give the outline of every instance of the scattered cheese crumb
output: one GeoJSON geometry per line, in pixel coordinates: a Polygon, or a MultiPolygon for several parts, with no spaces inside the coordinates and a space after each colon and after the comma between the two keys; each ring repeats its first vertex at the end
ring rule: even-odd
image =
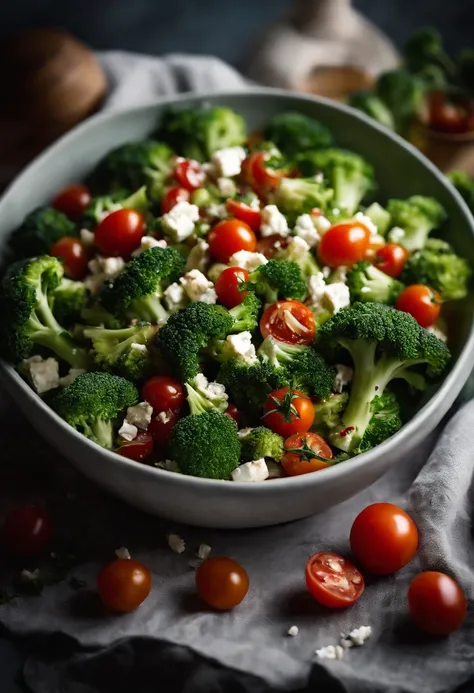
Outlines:
{"type": "Polygon", "coordinates": [[[350,305],[350,292],[348,286],[341,282],[336,282],[327,285],[323,295],[323,305],[334,314],[338,312],[341,309],[350,305]]]}
{"type": "Polygon", "coordinates": [[[195,222],[199,220],[199,207],[186,201],[180,201],[167,213],[162,216],[162,221],[166,231],[173,239],[176,242],[180,242],[186,239],[194,232],[195,222]]]}
{"type": "Polygon", "coordinates": [[[400,227],[396,226],[389,231],[388,236],[388,240],[392,242],[392,243],[396,243],[398,244],[402,242],[406,234],[404,229],[400,227]]]}
{"type": "Polygon", "coordinates": [[[173,533],[167,534],[167,539],[168,545],[172,551],[178,554],[182,554],[185,550],[185,543],[183,539],[178,535],[173,533]]]}
{"type": "Polygon", "coordinates": [[[119,436],[128,441],[134,440],[138,434],[138,428],[134,425],[130,424],[126,418],[123,423],[118,432],[119,436]]]}
{"type": "Polygon", "coordinates": [[[171,414],[170,410],[166,411],[162,411],[157,414],[156,418],[158,419],[164,424],[168,423],[171,419],[171,414]]]}
{"type": "Polygon", "coordinates": [[[261,210],[262,222],[260,232],[262,237],[270,236],[275,234],[284,237],[288,236],[290,231],[286,217],[282,214],[276,205],[267,205],[261,210]]]}
{"type": "Polygon", "coordinates": [[[186,271],[197,270],[204,273],[211,261],[209,250],[209,245],[204,239],[198,239],[196,245],[190,250],[186,264],[186,271]]]}
{"type": "Polygon", "coordinates": [[[434,324],[425,329],[444,342],[447,342],[447,336],[445,332],[439,327],[439,325],[434,324]]]}
{"type": "Polygon", "coordinates": [[[168,286],[164,292],[164,299],[165,305],[168,310],[172,312],[176,310],[181,309],[184,305],[186,301],[186,295],[184,289],[181,285],[175,282],[168,286]]]}
{"type": "Polygon", "coordinates": [[[36,570],[31,571],[27,569],[22,569],[21,573],[20,574],[21,581],[26,583],[35,582],[39,580],[40,578],[40,572],[38,568],[34,569],[36,570]]]}
{"type": "Polygon", "coordinates": [[[294,230],[295,236],[304,240],[310,247],[314,247],[319,243],[321,235],[315,224],[315,219],[320,217],[315,217],[309,214],[302,214],[296,220],[294,230]]]}
{"type": "Polygon", "coordinates": [[[266,264],[268,261],[264,254],[242,250],[235,253],[229,258],[229,266],[239,267],[245,269],[249,272],[252,272],[259,267],[266,264]]]}
{"type": "Polygon", "coordinates": [[[36,355],[22,361],[27,368],[34,388],[38,394],[42,394],[58,387],[59,385],[59,365],[57,360],[52,357],[44,359],[40,356],[36,355]]]}
{"type": "Polygon", "coordinates": [[[209,216],[215,218],[220,219],[224,219],[228,214],[226,205],[223,203],[219,204],[214,202],[207,206],[206,211],[209,216]]]}
{"type": "Polygon", "coordinates": [[[244,439],[245,437],[249,435],[249,434],[253,429],[252,427],[248,427],[246,428],[240,429],[238,432],[238,436],[240,440],[244,439]]]}
{"type": "Polygon", "coordinates": [[[298,635],[299,631],[298,627],[295,625],[293,625],[288,629],[287,634],[292,637],[296,637],[298,635]]]}
{"type": "Polygon", "coordinates": [[[142,430],[146,430],[151,420],[153,412],[153,408],[148,402],[144,401],[127,409],[126,421],[130,424],[142,430]]]}
{"type": "Polygon", "coordinates": [[[336,372],[333,385],[335,393],[341,393],[346,385],[348,385],[352,381],[353,377],[353,368],[349,367],[342,364],[335,364],[336,372]]]}
{"type": "Polygon", "coordinates": [[[269,458],[266,462],[268,473],[268,479],[279,478],[283,476],[282,466],[269,458]]]}
{"type": "Polygon", "coordinates": [[[366,641],[370,638],[372,634],[372,630],[371,626],[361,626],[361,627],[354,629],[347,635],[341,633],[340,639],[340,643],[342,647],[348,649],[354,646],[359,647],[364,645],[366,641]]]}
{"type": "Polygon", "coordinates": [[[218,150],[212,155],[211,161],[215,166],[218,172],[221,177],[230,177],[240,175],[242,163],[246,157],[246,153],[244,149],[238,145],[234,147],[229,147],[218,150]]]}
{"type": "Polygon", "coordinates": [[[211,552],[211,546],[210,546],[206,544],[201,544],[198,548],[197,553],[197,557],[202,561],[206,560],[209,556],[211,552]]]}
{"type": "Polygon", "coordinates": [[[252,342],[252,335],[248,330],[240,333],[227,336],[225,345],[226,351],[232,355],[232,357],[245,363],[250,364],[256,363],[258,359],[257,358],[255,347],[252,342]]]}
{"type": "Polygon", "coordinates": [[[147,250],[155,247],[166,248],[167,244],[166,240],[162,239],[159,240],[151,236],[143,236],[140,242],[140,246],[132,253],[132,257],[137,257],[147,250]]]}
{"type": "Polygon", "coordinates": [[[224,197],[233,197],[237,191],[237,187],[235,183],[232,179],[225,177],[219,177],[217,180],[217,186],[221,195],[224,197]]]}
{"type": "Polygon", "coordinates": [[[269,475],[267,466],[264,458],[245,463],[237,467],[231,474],[232,480],[237,482],[258,482],[266,480],[269,475]]]}
{"type": "Polygon", "coordinates": [[[372,236],[378,235],[378,229],[377,225],[373,222],[371,218],[362,212],[359,212],[355,214],[354,218],[366,227],[370,232],[372,236]]]}
{"type": "MultiPolygon", "coordinates": [[[[73,383],[79,376],[86,372],[86,370],[81,368],[70,368],[70,369],[67,375],[59,379],[59,385],[62,387],[67,387],[73,383]]],[[[133,348],[133,343],[132,346],[133,348]]]]}
{"type": "Polygon", "coordinates": [[[131,555],[128,549],[127,548],[122,546],[114,551],[118,559],[131,559],[131,555]]]}
{"type": "Polygon", "coordinates": [[[94,233],[88,229],[86,228],[82,228],[79,233],[81,242],[86,246],[90,246],[94,245],[94,233]]]}
{"type": "Polygon", "coordinates": [[[335,645],[329,645],[319,649],[315,651],[318,658],[325,659],[339,660],[343,658],[344,654],[344,649],[339,645],[333,646],[335,645]]]}
{"type": "Polygon", "coordinates": [[[217,295],[213,284],[203,273],[196,269],[194,269],[186,273],[180,280],[180,282],[189,299],[194,302],[201,302],[211,304],[215,304],[217,301],[217,295]]]}
{"type": "Polygon", "coordinates": [[[131,345],[131,349],[133,349],[137,351],[146,352],[148,351],[147,347],[145,344],[137,343],[133,342],[131,345]]]}
{"type": "Polygon", "coordinates": [[[310,251],[310,245],[302,238],[298,236],[293,236],[290,240],[285,250],[285,260],[293,262],[297,262],[310,251]]]}

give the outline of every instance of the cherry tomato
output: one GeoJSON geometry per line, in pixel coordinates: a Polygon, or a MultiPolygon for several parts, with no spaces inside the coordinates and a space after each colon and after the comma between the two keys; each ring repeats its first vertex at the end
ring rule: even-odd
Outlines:
{"type": "Polygon", "coordinates": [[[1,543],[13,554],[23,557],[34,556],[41,553],[49,543],[52,535],[52,521],[49,512],[43,507],[36,505],[28,505],[13,509],[7,516],[1,534],[1,543]]]}
{"type": "Polygon", "coordinates": [[[134,440],[123,442],[116,451],[120,455],[135,461],[141,461],[146,458],[152,453],[154,444],[153,438],[151,434],[147,432],[139,432],[134,440]]]}
{"type": "Polygon", "coordinates": [[[199,596],[205,603],[217,610],[228,610],[232,609],[242,602],[248,592],[249,584],[249,578],[244,568],[238,562],[226,557],[212,557],[205,560],[196,571],[196,585],[199,596]]]}
{"type": "Polygon", "coordinates": [[[358,561],[367,571],[377,574],[389,574],[398,571],[410,562],[416,554],[418,543],[418,532],[414,523],[407,513],[395,505],[388,503],[376,503],[366,507],[356,518],[351,528],[350,539],[351,548],[358,561]]]}
{"type": "Polygon", "coordinates": [[[176,379],[169,376],[159,375],[151,378],[146,381],[142,388],[142,398],[152,406],[155,414],[166,410],[177,411],[183,406],[186,398],[183,385],[176,379]]]}
{"type": "Polygon", "coordinates": [[[309,473],[330,467],[333,455],[331,450],[322,437],[314,433],[309,432],[307,433],[293,435],[286,439],[284,446],[285,448],[285,453],[281,459],[281,463],[286,473],[291,476],[295,476],[309,473]]]}
{"type": "Polygon", "coordinates": [[[284,249],[288,246],[289,242],[288,238],[284,238],[276,234],[272,235],[258,238],[256,251],[263,254],[267,259],[273,258],[280,250],[284,249]]]}
{"type": "Polygon", "coordinates": [[[197,189],[203,185],[205,179],[205,175],[201,168],[200,164],[197,161],[184,159],[179,159],[176,165],[175,176],[180,186],[191,192],[197,189]]]}
{"type": "Polygon", "coordinates": [[[116,559],[103,566],[97,575],[97,587],[100,598],[103,603],[109,610],[119,613],[127,613],[137,609],[149,595],[151,588],[151,574],[147,567],[133,559],[116,559]]]}
{"type": "Polygon", "coordinates": [[[396,244],[388,244],[383,246],[376,252],[374,262],[375,266],[389,276],[395,278],[399,278],[409,254],[407,250],[403,246],[396,244]]]}
{"type": "Polygon", "coordinates": [[[442,302],[439,294],[428,286],[415,284],[408,287],[400,294],[395,304],[396,309],[411,314],[422,327],[428,327],[435,323],[439,316],[442,302]]]}
{"type": "Polygon", "coordinates": [[[470,125],[469,121],[472,116],[472,105],[467,101],[457,103],[450,100],[446,93],[442,92],[431,92],[428,97],[428,125],[433,130],[449,134],[460,134],[468,132],[470,125]]]}
{"type": "Polygon", "coordinates": [[[286,173],[282,170],[276,170],[266,166],[265,163],[270,157],[269,152],[257,152],[249,156],[252,156],[251,171],[255,189],[260,193],[267,193],[277,188],[282,178],[286,173]]]}
{"type": "Polygon", "coordinates": [[[357,568],[347,559],[337,554],[329,552],[319,552],[310,557],[306,565],[306,584],[309,591],[316,600],[323,605],[330,608],[345,608],[354,604],[363,593],[365,585],[363,577],[357,568]]]}
{"type": "Polygon", "coordinates": [[[189,201],[190,195],[189,191],[182,187],[174,186],[176,187],[169,188],[165,193],[161,201],[161,208],[162,214],[168,213],[175,206],[180,202],[185,201],[189,201]]]}
{"type": "Polygon", "coordinates": [[[240,417],[239,411],[234,403],[229,403],[224,413],[228,415],[231,419],[232,418],[238,425],[240,417]]]}
{"type": "Polygon", "coordinates": [[[83,214],[88,205],[90,204],[92,197],[91,193],[88,187],[82,184],[76,184],[65,188],[58,193],[52,202],[52,207],[62,212],[72,220],[78,220],[83,214]]]}
{"type": "Polygon", "coordinates": [[[349,267],[362,260],[363,260],[369,248],[371,235],[370,230],[361,223],[356,221],[342,222],[331,227],[323,236],[318,247],[318,255],[320,260],[323,264],[333,268],[340,266],[345,266],[349,267]]]}
{"type": "Polygon", "coordinates": [[[462,589],[452,578],[445,574],[433,571],[427,571],[419,574],[412,579],[408,592],[408,603],[411,619],[422,630],[432,635],[446,635],[458,629],[462,624],[466,615],[467,601],[462,589]]]}
{"type": "Polygon", "coordinates": [[[67,236],[60,239],[53,244],[50,249],[50,255],[63,259],[65,274],[73,280],[82,280],[85,276],[87,272],[88,260],[88,255],[87,250],[83,243],[76,238],[67,236]]]}
{"type": "Polygon", "coordinates": [[[168,409],[161,412],[156,416],[153,417],[148,427],[148,430],[151,434],[155,443],[160,446],[163,446],[167,445],[172,429],[181,416],[179,412],[168,409]]]}
{"type": "Polygon", "coordinates": [[[247,291],[239,291],[239,286],[244,282],[248,281],[249,274],[247,270],[237,267],[229,267],[220,274],[215,283],[215,288],[219,302],[223,304],[226,308],[230,309],[240,304],[244,300],[248,293],[247,291]]]}
{"type": "Polygon", "coordinates": [[[121,209],[107,215],[99,224],[95,231],[94,243],[103,255],[110,256],[129,256],[140,244],[141,239],[144,233],[144,221],[142,215],[134,210],[128,209],[121,209]]]}
{"type": "Polygon", "coordinates": [[[210,231],[207,238],[210,252],[217,262],[226,264],[234,253],[243,250],[251,252],[255,252],[256,248],[256,237],[249,225],[239,219],[223,220],[216,224],[210,231]]]}
{"type": "Polygon", "coordinates": [[[226,206],[229,213],[234,217],[246,223],[254,232],[260,228],[262,221],[261,214],[259,210],[252,209],[250,206],[241,201],[232,199],[227,199],[226,206]]]}
{"type": "Polygon", "coordinates": [[[268,307],[262,315],[259,324],[261,333],[264,338],[271,336],[276,340],[291,344],[300,344],[307,345],[312,343],[314,339],[316,330],[314,317],[311,311],[307,306],[296,300],[288,300],[286,301],[278,301],[268,307]]]}
{"type": "Polygon", "coordinates": [[[308,396],[296,390],[291,390],[287,386],[269,394],[265,403],[263,420],[266,426],[267,426],[276,433],[286,438],[294,434],[307,432],[311,426],[314,420],[314,408],[312,403],[308,396]]]}

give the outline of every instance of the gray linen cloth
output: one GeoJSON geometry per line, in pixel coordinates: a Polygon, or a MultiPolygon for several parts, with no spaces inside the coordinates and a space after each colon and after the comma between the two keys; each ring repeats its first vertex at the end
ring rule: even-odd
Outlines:
{"type": "MultiPolygon", "coordinates": [[[[3,460],[0,466],[1,511],[25,499],[44,498],[56,518],[56,543],[72,545],[80,560],[70,574],[85,581],[88,587],[74,592],[68,581],[47,587],[40,596],[23,597],[0,607],[0,620],[10,634],[26,640],[30,653],[24,668],[25,681],[35,693],[169,692],[198,693],[266,693],[272,691],[339,693],[445,693],[474,691],[474,617],[471,610],[462,629],[446,639],[431,639],[416,633],[407,620],[406,593],[410,578],[422,568],[449,570],[460,582],[471,600],[474,596],[474,551],[471,538],[474,403],[470,400],[474,387],[469,383],[452,413],[416,453],[363,493],[319,516],[281,526],[250,531],[218,531],[174,527],[139,512],[110,497],[87,482],[29,428],[9,402],[4,402],[1,414],[3,460]],[[417,558],[397,575],[370,581],[363,597],[352,609],[332,613],[317,605],[304,588],[304,565],[314,551],[328,549],[347,554],[349,529],[356,514],[374,500],[399,503],[414,515],[421,533],[421,546],[417,558]],[[205,609],[195,596],[193,569],[188,564],[200,542],[210,544],[214,555],[230,555],[244,565],[250,575],[251,589],[245,601],[231,613],[216,614],[205,609]],[[135,613],[118,617],[104,612],[94,592],[96,570],[120,546],[127,546],[133,557],[147,564],[153,572],[153,592],[135,613]],[[338,642],[340,634],[362,625],[371,625],[374,633],[364,647],[351,649],[340,662],[316,659],[315,649],[338,642]],[[187,551],[181,555],[173,554],[166,544],[166,532],[175,528],[186,541],[187,551]],[[290,639],[286,633],[292,624],[299,626],[299,636],[290,639]]],[[[174,56],[161,60],[113,52],[100,56],[111,78],[111,92],[105,108],[120,108],[180,90],[245,87],[245,81],[226,65],[208,58],[174,56]]]]}

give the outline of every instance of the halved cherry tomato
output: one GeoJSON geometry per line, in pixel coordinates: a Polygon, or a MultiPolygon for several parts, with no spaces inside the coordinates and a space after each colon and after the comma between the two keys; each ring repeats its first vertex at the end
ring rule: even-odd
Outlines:
{"type": "Polygon", "coordinates": [[[147,432],[139,432],[134,440],[129,442],[127,441],[123,442],[116,451],[120,455],[135,461],[141,461],[149,456],[153,451],[154,443],[152,435],[147,432]]]}
{"type": "Polygon", "coordinates": [[[378,249],[375,255],[374,262],[375,266],[389,276],[394,278],[398,278],[403,270],[404,266],[409,254],[407,250],[403,246],[396,244],[387,244],[378,249]]]}
{"type": "Polygon", "coordinates": [[[151,378],[146,381],[142,388],[142,398],[152,406],[155,414],[166,410],[179,411],[185,401],[185,392],[183,386],[180,381],[172,377],[163,375],[159,375],[151,378]]]}
{"type": "Polygon", "coordinates": [[[238,562],[226,557],[212,557],[205,560],[197,569],[195,578],[197,590],[200,597],[205,603],[217,610],[230,610],[242,602],[248,592],[249,584],[249,577],[244,568],[238,562]]]}
{"type": "Polygon", "coordinates": [[[431,92],[428,96],[428,126],[433,130],[449,134],[460,134],[468,132],[472,124],[471,118],[474,110],[472,104],[467,100],[457,102],[451,101],[446,93],[437,91],[439,92],[431,92]]]}
{"type": "Polygon", "coordinates": [[[295,476],[309,473],[330,467],[333,455],[331,450],[322,437],[314,433],[309,432],[307,433],[293,435],[286,439],[284,444],[285,452],[281,460],[282,465],[288,475],[295,476]]]}
{"type": "Polygon", "coordinates": [[[243,282],[247,282],[249,277],[248,271],[242,268],[236,267],[229,267],[220,274],[215,283],[215,288],[219,302],[223,304],[226,308],[230,309],[240,304],[244,300],[248,293],[247,291],[239,291],[239,287],[243,282]]]}
{"type": "Polygon", "coordinates": [[[189,191],[182,187],[174,186],[176,187],[169,188],[165,193],[161,201],[161,208],[162,214],[168,213],[175,206],[180,202],[189,201],[190,195],[189,191]]]}
{"type": "Polygon", "coordinates": [[[235,404],[231,403],[229,403],[224,413],[226,414],[231,418],[238,424],[239,422],[240,416],[239,411],[235,404]]]}
{"type": "Polygon", "coordinates": [[[434,324],[438,318],[440,313],[442,300],[438,292],[425,285],[417,285],[416,284],[408,287],[400,294],[394,306],[399,310],[406,312],[412,315],[421,326],[426,328],[434,324]]]}
{"type": "Polygon", "coordinates": [[[168,409],[168,410],[161,412],[152,418],[150,423],[148,429],[157,445],[162,446],[167,445],[172,429],[181,416],[180,412],[168,409]]]}
{"type": "Polygon", "coordinates": [[[239,219],[223,220],[216,224],[210,231],[207,238],[210,253],[216,261],[226,264],[231,256],[238,251],[245,250],[251,252],[255,252],[256,246],[256,237],[249,225],[239,219]]]}
{"type": "Polygon", "coordinates": [[[88,255],[87,250],[83,243],[76,238],[67,236],[60,239],[53,244],[50,249],[50,255],[60,258],[63,260],[65,274],[70,278],[74,280],[82,280],[85,276],[87,272],[88,260],[88,255]]]}
{"type": "Polygon", "coordinates": [[[226,206],[229,213],[234,217],[248,224],[252,230],[256,231],[260,228],[262,221],[261,214],[259,210],[252,209],[250,206],[241,201],[228,198],[226,202],[226,206]]]}
{"type": "Polygon", "coordinates": [[[265,165],[265,162],[270,158],[270,154],[267,152],[257,152],[249,156],[252,156],[251,169],[255,190],[260,194],[265,194],[277,188],[281,180],[285,176],[285,171],[281,170],[276,170],[265,165]]]}
{"type": "Polygon", "coordinates": [[[369,229],[364,225],[358,221],[340,222],[332,227],[323,235],[318,247],[318,255],[320,260],[323,264],[333,268],[340,266],[345,266],[349,267],[364,259],[370,245],[371,234],[369,229]]]}
{"type": "Polygon", "coordinates": [[[201,168],[200,163],[194,160],[182,159],[178,159],[175,171],[175,176],[180,186],[191,192],[197,189],[203,185],[205,179],[205,175],[201,168]]]}
{"type": "Polygon", "coordinates": [[[44,508],[38,505],[29,505],[16,508],[9,512],[7,516],[1,532],[1,544],[13,554],[22,557],[34,556],[40,554],[46,547],[49,543],[52,535],[52,521],[49,512],[44,508]]]}
{"type": "Polygon", "coordinates": [[[263,254],[267,259],[270,259],[276,255],[279,251],[287,247],[289,243],[289,238],[284,238],[277,234],[272,235],[258,238],[257,243],[256,251],[263,254]]]}
{"type": "Polygon", "coordinates": [[[363,577],[359,570],[347,559],[337,554],[329,552],[319,552],[310,557],[306,565],[306,582],[308,590],[315,599],[324,606],[331,608],[345,608],[354,604],[363,593],[365,585],[363,577]]]}
{"type": "Polygon", "coordinates": [[[95,231],[94,242],[97,247],[102,254],[108,256],[121,256],[126,257],[130,255],[140,244],[141,239],[144,233],[144,221],[142,215],[136,211],[131,209],[120,209],[109,214],[100,222],[95,231]]]}
{"type": "Polygon", "coordinates": [[[433,571],[419,573],[412,581],[408,591],[408,602],[411,619],[422,630],[432,635],[447,635],[460,627],[464,620],[467,608],[467,601],[462,589],[452,578],[445,574],[433,571]]]}
{"type": "Polygon", "coordinates": [[[286,438],[298,433],[304,433],[308,431],[314,420],[314,410],[312,402],[307,395],[299,391],[284,387],[269,394],[264,405],[264,413],[263,420],[266,426],[283,437],[286,438]]]}
{"type": "Polygon", "coordinates": [[[91,193],[88,187],[82,184],[76,184],[67,187],[59,192],[52,201],[52,207],[62,212],[72,220],[75,221],[80,218],[91,201],[92,197],[91,193]]]}
{"type": "Polygon", "coordinates": [[[414,523],[407,513],[395,505],[388,503],[376,503],[368,506],[357,516],[351,528],[350,539],[351,548],[357,560],[367,571],[377,574],[389,574],[398,571],[410,562],[416,554],[418,543],[418,532],[414,523]]]}
{"type": "Polygon", "coordinates": [[[288,300],[286,301],[278,301],[270,305],[264,312],[261,317],[259,325],[261,333],[264,338],[271,336],[275,339],[290,344],[300,344],[307,345],[312,343],[314,339],[316,328],[313,314],[307,306],[296,300],[288,300]]]}
{"type": "Polygon", "coordinates": [[[116,559],[103,566],[97,577],[97,587],[100,599],[109,610],[119,613],[127,613],[133,611],[145,601],[151,591],[151,574],[147,567],[133,559],[116,559]]]}

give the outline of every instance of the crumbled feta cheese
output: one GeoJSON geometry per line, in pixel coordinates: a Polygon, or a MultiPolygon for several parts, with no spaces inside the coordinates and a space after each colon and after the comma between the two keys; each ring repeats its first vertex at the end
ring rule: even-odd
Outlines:
{"type": "Polygon", "coordinates": [[[279,464],[272,460],[268,459],[266,461],[268,472],[268,479],[279,478],[283,476],[282,468],[279,464]]]}
{"type": "Polygon", "coordinates": [[[331,228],[332,224],[330,220],[322,214],[312,215],[313,223],[320,236],[324,235],[327,231],[331,228]]]}
{"type": "Polygon", "coordinates": [[[94,245],[94,233],[88,229],[86,228],[82,228],[79,233],[81,242],[86,246],[90,246],[94,245]]]}
{"type": "Polygon", "coordinates": [[[137,351],[146,352],[148,351],[147,347],[145,344],[137,343],[133,342],[130,346],[130,348],[137,351]]]}
{"type": "Polygon", "coordinates": [[[163,293],[165,305],[168,311],[173,311],[182,308],[186,300],[186,295],[183,287],[179,283],[174,282],[167,287],[163,293]]]}
{"type": "Polygon", "coordinates": [[[132,254],[133,257],[137,257],[143,253],[146,250],[157,247],[166,248],[167,244],[166,240],[162,239],[157,239],[151,236],[143,236],[140,241],[140,245],[132,254]]]}
{"type": "Polygon", "coordinates": [[[203,562],[202,560],[196,557],[191,559],[190,559],[188,563],[189,567],[190,567],[195,570],[200,567],[203,562]]]}
{"type": "Polygon", "coordinates": [[[244,482],[258,482],[266,480],[269,475],[267,466],[264,458],[245,463],[236,468],[231,475],[233,481],[244,482]]]}
{"type": "Polygon", "coordinates": [[[58,387],[59,385],[59,365],[57,360],[52,357],[45,359],[39,356],[34,356],[22,362],[27,366],[30,378],[34,388],[38,394],[42,394],[58,387]]]}
{"type": "Polygon", "coordinates": [[[388,239],[393,243],[394,243],[398,244],[402,242],[406,234],[404,229],[400,227],[396,226],[389,231],[388,235],[388,239]]]}
{"type": "Polygon", "coordinates": [[[310,247],[308,243],[302,238],[298,236],[293,236],[290,240],[285,250],[285,260],[293,262],[297,262],[299,260],[310,251],[310,247]]]}
{"type": "Polygon", "coordinates": [[[246,331],[240,333],[226,336],[226,349],[231,353],[232,357],[242,361],[245,363],[250,364],[257,362],[257,359],[255,347],[252,342],[252,336],[250,332],[246,331]]]}
{"type": "Polygon", "coordinates": [[[344,649],[339,645],[333,646],[335,645],[329,645],[319,649],[315,652],[318,658],[325,659],[339,660],[343,658],[344,654],[344,649]]]}
{"type": "Polygon", "coordinates": [[[222,203],[220,204],[214,202],[206,207],[206,211],[209,216],[215,218],[220,219],[224,219],[228,214],[227,210],[226,205],[222,203]]]}
{"type": "Polygon", "coordinates": [[[264,254],[242,250],[235,253],[229,258],[229,266],[239,267],[246,270],[250,273],[262,265],[266,264],[268,261],[264,254]]]}
{"type": "Polygon", "coordinates": [[[247,203],[250,208],[254,210],[259,211],[261,206],[260,204],[260,200],[257,195],[254,194],[250,200],[247,203]]]}
{"type": "Polygon", "coordinates": [[[197,205],[191,204],[187,201],[180,201],[167,213],[164,214],[162,218],[163,225],[167,233],[172,237],[175,242],[180,242],[186,239],[194,232],[195,222],[199,220],[199,209],[197,205]]]}
{"type": "Polygon", "coordinates": [[[228,397],[223,384],[215,382],[209,382],[205,375],[200,373],[193,379],[193,387],[205,397],[211,401],[216,403],[221,402],[225,410],[226,407],[226,402],[228,397]]]}
{"type": "Polygon", "coordinates": [[[138,433],[138,428],[134,425],[130,424],[125,418],[121,427],[118,432],[119,436],[128,441],[132,441],[137,437],[138,433]]]}
{"type": "Polygon", "coordinates": [[[22,582],[27,583],[35,582],[39,581],[40,577],[40,572],[38,568],[34,569],[36,570],[31,571],[27,569],[22,569],[20,576],[22,582]]]}
{"type": "Polygon", "coordinates": [[[364,645],[366,641],[370,638],[372,634],[372,630],[371,626],[362,626],[353,630],[347,635],[341,633],[340,643],[343,648],[348,649],[354,646],[359,647],[364,645]]]}
{"type": "Polygon", "coordinates": [[[231,177],[240,175],[242,163],[246,157],[246,153],[244,149],[238,146],[219,149],[212,155],[211,162],[215,165],[220,176],[225,177],[231,177]]]}
{"type": "Polygon", "coordinates": [[[224,177],[219,177],[217,180],[217,186],[221,195],[224,197],[233,197],[237,191],[237,187],[235,183],[232,179],[224,177]]]}
{"type": "Polygon", "coordinates": [[[172,551],[178,554],[182,554],[185,550],[185,543],[183,539],[178,535],[174,533],[167,534],[167,539],[168,545],[172,551]]]}
{"type": "Polygon", "coordinates": [[[429,332],[436,336],[436,337],[444,342],[447,342],[447,336],[443,330],[441,329],[439,325],[434,324],[425,329],[429,332]]]}
{"type": "Polygon", "coordinates": [[[353,377],[353,369],[347,366],[340,364],[336,364],[336,372],[333,385],[335,393],[341,393],[344,387],[352,381],[353,377]]]}
{"type": "Polygon", "coordinates": [[[249,434],[253,429],[252,427],[248,427],[246,428],[240,429],[238,432],[238,436],[240,440],[244,439],[245,437],[249,435],[249,434]]]}
{"type": "Polygon", "coordinates": [[[314,247],[320,242],[320,233],[316,228],[314,223],[315,217],[309,214],[304,214],[297,217],[294,232],[296,236],[302,239],[307,243],[309,247],[314,247]]]}
{"type": "Polygon", "coordinates": [[[204,239],[199,239],[196,244],[190,251],[186,264],[186,271],[196,269],[204,273],[210,263],[211,259],[209,251],[209,245],[204,239]]]}
{"type": "Polygon", "coordinates": [[[206,179],[210,179],[213,180],[217,178],[219,174],[217,166],[214,163],[210,162],[206,162],[201,165],[201,169],[204,174],[205,174],[206,178],[206,179]]]}
{"type": "Polygon", "coordinates": [[[106,278],[114,278],[121,272],[125,265],[125,262],[122,257],[103,257],[98,255],[88,263],[89,270],[95,275],[105,275],[106,278]]]}
{"type": "Polygon", "coordinates": [[[211,546],[210,546],[206,544],[201,544],[198,548],[197,553],[197,557],[203,561],[207,559],[209,556],[211,552],[211,546]]]}
{"type": "Polygon", "coordinates": [[[331,274],[331,278],[333,283],[346,283],[347,279],[347,275],[348,269],[346,266],[338,266],[331,274]]]}
{"type": "Polygon", "coordinates": [[[142,430],[146,430],[151,420],[153,409],[151,405],[148,402],[144,401],[127,409],[127,413],[126,420],[131,424],[142,430]]]}
{"type": "Polygon", "coordinates": [[[178,465],[176,461],[167,459],[164,462],[164,468],[168,471],[177,473],[181,473],[178,465]]]}
{"type": "Polygon", "coordinates": [[[217,295],[213,284],[203,273],[196,269],[194,269],[186,273],[180,280],[180,282],[189,299],[194,302],[198,301],[210,304],[215,304],[217,301],[217,295]]]}
{"type": "Polygon", "coordinates": [[[320,272],[311,276],[308,281],[309,299],[311,304],[315,306],[319,306],[327,286],[322,272],[320,272]]]}
{"type": "Polygon", "coordinates": [[[366,215],[362,212],[359,212],[355,214],[354,218],[366,227],[370,232],[372,236],[378,235],[378,229],[377,225],[373,222],[371,218],[366,215]]]}
{"type": "Polygon", "coordinates": [[[73,383],[79,376],[86,372],[86,370],[81,368],[70,368],[70,369],[67,375],[59,379],[59,385],[62,387],[67,387],[73,383]]]}
{"type": "Polygon", "coordinates": [[[327,309],[331,311],[334,314],[343,308],[350,305],[350,294],[349,289],[343,282],[337,282],[326,285],[323,297],[323,303],[327,309]]]}
{"type": "Polygon", "coordinates": [[[326,266],[324,266],[321,271],[322,274],[324,279],[328,279],[331,274],[332,271],[330,267],[326,266]]]}
{"type": "Polygon", "coordinates": [[[168,423],[171,419],[171,411],[169,410],[167,411],[162,411],[157,414],[156,418],[157,418],[164,424],[168,423]]]}
{"type": "Polygon", "coordinates": [[[115,554],[118,559],[127,559],[127,560],[131,559],[131,555],[128,549],[127,548],[122,546],[115,550],[115,554]]]}
{"type": "Polygon", "coordinates": [[[313,176],[314,180],[319,183],[322,183],[324,180],[324,174],[321,172],[319,172],[313,176]]]}
{"type": "Polygon", "coordinates": [[[295,625],[293,625],[288,629],[287,634],[292,637],[296,637],[298,635],[299,631],[298,627],[295,625]]]}
{"type": "Polygon", "coordinates": [[[260,229],[261,236],[265,237],[276,234],[284,237],[288,236],[290,231],[286,217],[282,214],[276,205],[266,205],[261,212],[262,221],[260,229]]]}

